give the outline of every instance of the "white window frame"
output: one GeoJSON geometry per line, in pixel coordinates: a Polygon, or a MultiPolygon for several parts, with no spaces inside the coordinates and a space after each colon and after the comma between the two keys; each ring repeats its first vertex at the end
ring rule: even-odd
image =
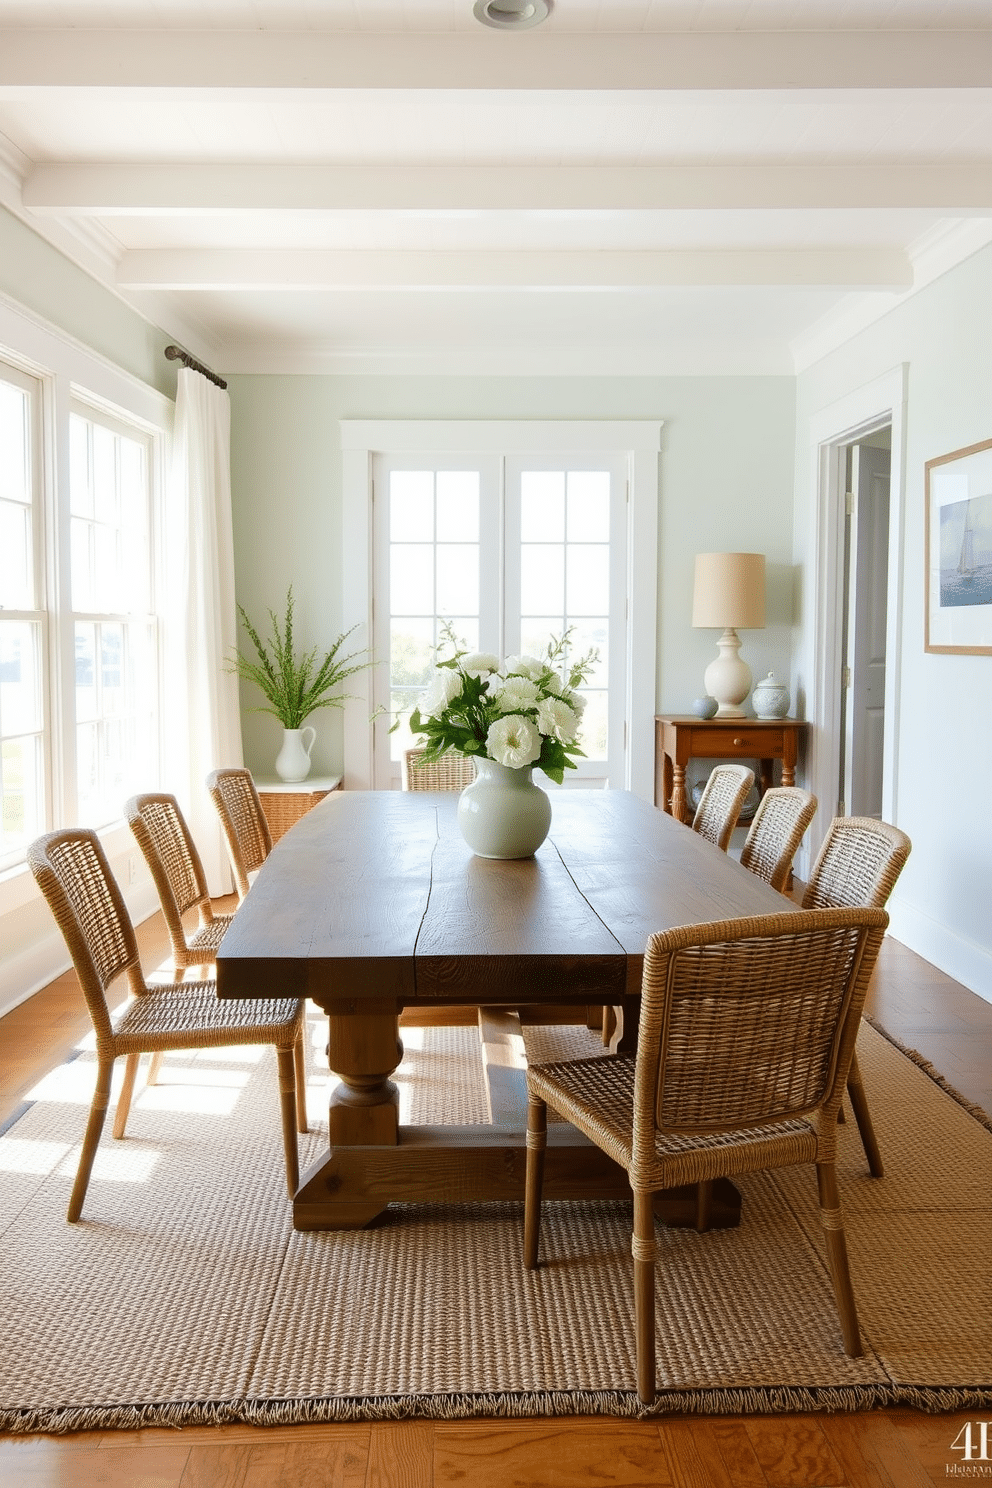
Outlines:
{"type": "MultiPolygon", "coordinates": [[[[38,597],[46,617],[48,674],[46,680],[46,784],[49,823],[68,821],[73,756],[64,747],[66,687],[72,687],[73,661],[55,641],[55,633],[64,620],[58,604],[69,574],[69,415],[74,405],[84,404],[153,439],[150,469],[156,571],[153,576],[157,594],[164,514],[166,442],[172,430],[174,407],[167,397],[0,293],[0,360],[37,381],[42,391],[42,497],[44,532],[42,556],[44,591],[38,597]]],[[[0,917],[37,899],[37,890],[23,860],[0,872],[0,917]]],[[[99,831],[110,856],[132,849],[134,841],[122,819],[99,831]]]]}
{"type": "MultiPolygon", "coordinates": [[[[626,744],[622,786],[649,801],[654,801],[654,723],[656,686],[659,458],[662,421],[532,420],[342,420],[340,426],[342,457],[343,533],[342,603],[344,627],[356,625],[356,644],[369,645],[373,634],[373,455],[409,455],[504,454],[566,457],[569,452],[624,454],[627,460],[626,547],[627,570],[625,632],[627,690],[623,703],[626,744]]],[[[388,718],[368,724],[373,708],[371,675],[359,674],[344,710],[344,786],[353,789],[374,788],[374,737],[376,729],[389,727],[388,718]]]]}

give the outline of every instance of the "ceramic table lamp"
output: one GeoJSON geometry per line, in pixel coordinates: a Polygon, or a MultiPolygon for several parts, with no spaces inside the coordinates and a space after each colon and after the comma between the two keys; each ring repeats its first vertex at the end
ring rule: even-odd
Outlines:
{"type": "Polygon", "coordinates": [[[751,670],[740,656],[738,629],[764,628],[765,622],[765,556],[757,553],[706,553],[696,555],[692,621],[693,628],[714,628],[723,631],[717,644],[719,655],[706,669],[704,679],[706,692],[718,702],[717,717],[744,717],[742,704],[750,692],[752,681],[751,670]]]}

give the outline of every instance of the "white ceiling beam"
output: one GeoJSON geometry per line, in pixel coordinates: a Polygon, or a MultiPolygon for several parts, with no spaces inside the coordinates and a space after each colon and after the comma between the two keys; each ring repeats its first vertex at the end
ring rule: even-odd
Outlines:
{"type": "Polygon", "coordinates": [[[28,97],[40,89],[108,89],[118,96],[151,88],[222,97],[233,89],[410,89],[628,92],[632,90],[753,90],[989,88],[992,77],[992,30],[710,32],[557,34],[551,31],[509,36],[487,31],[397,34],[262,30],[98,29],[0,29],[0,98],[28,97]]]}
{"type": "Polygon", "coordinates": [[[757,165],[725,166],[474,166],[103,164],[50,163],[37,166],[23,183],[22,204],[38,215],[89,216],[227,215],[255,211],[590,211],[884,208],[937,209],[956,215],[992,211],[992,164],[951,164],[901,167],[757,165]]]}
{"type": "Polygon", "coordinates": [[[420,251],[153,249],[126,252],[117,268],[117,284],[121,289],[222,291],[459,290],[630,290],[671,286],[812,286],[904,290],[912,285],[912,268],[903,252],[877,249],[826,250],[580,251],[420,251]]]}

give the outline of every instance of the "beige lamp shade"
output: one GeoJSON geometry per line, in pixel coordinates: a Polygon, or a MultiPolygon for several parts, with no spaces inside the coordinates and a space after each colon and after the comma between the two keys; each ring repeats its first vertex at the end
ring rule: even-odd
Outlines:
{"type": "Polygon", "coordinates": [[[717,699],[717,717],[745,717],[742,705],[751,689],[753,675],[741,656],[737,629],[763,628],[765,623],[765,556],[753,553],[707,553],[696,556],[692,622],[694,628],[715,628],[723,631],[717,643],[718,656],[707,668],[703,678],[707,694],[717,699]]]}
{"type": "Polygon", "coordinates": [[[765,555],[756,553],[704,553],[696,556],[692,619],[693,628],[742,629],[765,628],[765,555]]]}

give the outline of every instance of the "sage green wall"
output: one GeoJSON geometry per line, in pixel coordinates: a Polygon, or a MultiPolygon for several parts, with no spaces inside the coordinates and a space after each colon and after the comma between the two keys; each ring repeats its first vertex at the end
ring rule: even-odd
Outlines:
{"type": "Polygon", "coordinates": [[[166,396],[175,399],[177,366],[164,358],[164,349],[172,338],[141,317],[104,286],[45,241],[4,208],[0,206],[0,291],[166,396]]]}
{"type": "Polygon", "coordinates": [[[893,929],[898,938],[992,1002],[992,927],[989,911],[992,865],[992,774],[988,768],[992,714],[992,656],[935,654],[924,652],[924,580],[925,462],[992,438],[992,247],[954,268],[798,378],[795,552],[800,563],[808,563],[813,552],[816,497],[810,489],[809,425],[815,414],[904,364],[908,370],[903,524],[900,544],[902,603],[898,636],[887,639],[890,658],[899,649],[899,717],[895,751],[896,820],[913,840],[913,850],[890,904],[893,929]]]}
{"type": "MultiPolygon", "coordinates": [[[[702,672],[715,654],[716,633],[689,627],[694,553],[710,549],[761,551],[767,555],[769,580],[768,627],[744,636],[744,652],[757,679],[771,668],[788,678],[793,644],[792,519],[795,382],[792,378],[358,378],[307,376],[235,376],[230,379],[232,406],[232,478],[238,596],[254,620],[264,622],[268,607],[280,611],[288,584],[293,583],[302,638],[308,644],[326,644],[341,630],[341,464],[337,422],[342,418],[656,419],[664,421],[660,459],[658,710],[684,710],[703,691],[702,672]]],[[[246,762],[270,774],[282,731],[274,718],[248,711],[258,700],[252,689],[242,686],[246,762]]],[[[315,716],[314,773],[339,773],[342,761],[340,717],[330,709],[315,716]]]]}

